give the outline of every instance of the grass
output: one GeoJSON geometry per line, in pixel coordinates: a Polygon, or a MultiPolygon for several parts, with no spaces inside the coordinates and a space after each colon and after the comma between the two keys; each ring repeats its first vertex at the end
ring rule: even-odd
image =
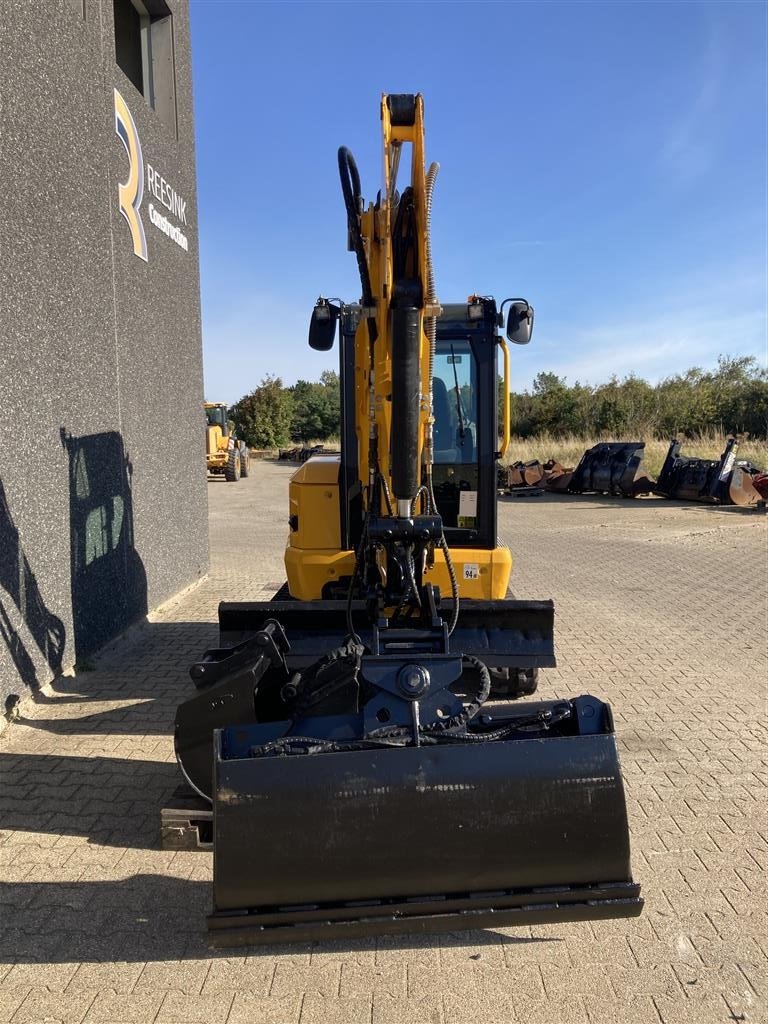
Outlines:
{"type": "MultiPolygon", "coordinates": [[[[525,462],[537,459],[542,463],[554,458],[566,467],[575,467],[585,450],[603,441],[637,441],[637,437],[617,437],[587,438],[570,435],[560,437],[547,434],[525,439],[513,436],[503,461],[506,465],[520,460],[525,462]]],[[[713,433],[682,441],[681,454],[685,456],[712,459],[719,459],[725,447],[726,435],[713,433]]],[[[652,477],[656,478],[662,467],[669,445],[669,440],[645,439],[645,451],[643,463],[646,472],[652,477]]],[[[737,458],[749,460],[763,469],[768,467],[768,440],[755,439],[743,441],[738,447],[737,458]]]]}

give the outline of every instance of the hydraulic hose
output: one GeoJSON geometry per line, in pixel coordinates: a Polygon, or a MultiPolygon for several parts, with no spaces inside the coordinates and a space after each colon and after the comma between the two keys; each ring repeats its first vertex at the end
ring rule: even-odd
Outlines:
{"type": "MultiPolygon", "coordinates": [[[[425,299],[427,304],[432,305],[437,304],[437,297],[431,249],[431,214],[434,189],[439,169],[439,163],[433,162],[427,171],[425,186],[425,258],[427,275],[425,299]]],[[[429,414],[431,420],[433,413],[433,384],[434,362],[436,351],[436,340],[437,318],[433,316],[425,317],[424,328],[429,344],[428,394],[429,398],[429,414]]],[[[431,442],[428,454],[428,459],[430,466],[432,460],[431,442]]]]}
{"type": "MultiPolygon", "coordinates": [[[[426,486],[431,514],[438,514],[432,479],[433,447],[433,381],[436,350],[437,316],[429,316],[424,319],[424,329],[429,344],[428,381],[429,422],[427,429],[426,460],[426,486]]],[[[425,185],[425,259],[427,276],[425,298],[426,304],[434,306],[438,303],[431,247],[431,214],[435,186],[440,167],[438,163],[433,162],[427,171],[425,185]]],[[[459,591],[457,578],[444,532],[442,533],[439,545],[444,554],[452,590],[453,608],[449,630],[449,636],[455,629],[459,614],[459,591]]]]}
{"type": "MultiPolygon", "coordinates": [[[[367,258],[358,218],[362,211],[362,200],[360,176],[353,154],[347,147],[343,146],[338,149],[338,164],[342,190],[347,217],[349,235],[357,260],[361,283],[363,305],[370,310],[374,303],[367,258]]],[[[377,328],[375,316],[368,315],[367,320],[369,338],[372,346],[377,337],[377,328]]]]}

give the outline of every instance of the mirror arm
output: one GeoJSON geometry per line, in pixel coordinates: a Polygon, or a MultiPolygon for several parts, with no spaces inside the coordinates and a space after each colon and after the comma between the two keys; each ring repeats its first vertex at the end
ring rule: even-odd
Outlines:
{"type": "Polygon", "coordinates": [[[515,298],[506,298],[501,304],[499,308],[499,326],[504,326],[504,321],[503,316],[504,308],[508,303],[521,302],[525,302],[527,306],[531,304],[526,299],[519,297],[515,298]]]}

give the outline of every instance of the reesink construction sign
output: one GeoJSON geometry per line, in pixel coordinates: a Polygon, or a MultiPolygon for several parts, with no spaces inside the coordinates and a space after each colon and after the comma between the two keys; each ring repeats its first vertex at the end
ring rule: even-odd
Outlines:
{"type": "MultiPolygon", "coordinates": [[[[187,203],[151,164],[146,163],[146,174],[141,144],[134,120],[122,95],[115,88],[114,95],[115,129],[125,148],[129,161],[129,175],[126,181],[118,185],[118,195],[119,209],[129,226],[134,254],[146,262],[148,258],[147,242],[140,210],[144,195],[145,184],[156,200],[185,226],[187,225],[186,211],[187,203]]],[[[151,223],[184,250],[188,252],[188,240],[182,229],[150,202],[148,206],[148,216],[151,223]]]]}

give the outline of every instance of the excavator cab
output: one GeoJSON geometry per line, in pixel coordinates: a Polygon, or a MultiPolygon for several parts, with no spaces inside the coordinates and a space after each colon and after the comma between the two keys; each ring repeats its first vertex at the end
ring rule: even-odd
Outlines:
{"type": "MultiPolygon", "coordinates": [[[[179,765],[190,784],[214,804],[214,909],[208,920],[212,942],[224,946],[620,917],[639,914],[643,903],[631,874],[627,813],[610,706],[592,695],[492,705],[493,674],[554,665],[553,603],[508,598],[511,557],[497,542],[495,469],[509,434],[508,395],[502,410],[502,442],[497,437],[497,357],[501,348],[507,381],[510,354],[496,331],[505,322],[493,299],[473,296],[465,303],[440,305],[436,293],[429,228],[437,165],[424,169],[422,96],[392,95],[382,97],[385,178],[378,200],[365,208],[355,159],[344,146],[338,154],[350,244],[360,269],[362,298],[353,304],[319,299],[312,316],[309,344],[328,351],[338,330],[341,373],[341,455],[312,457],[291,478],[286,588],[270,602],[226,602],[218,608],[222,642],[190,669],[198,693],[177,710],[175,743],[179,765]],[[398,168],[406,146],[411,151],[411,183],[397,191],[398,168]]],[[[507,340],[528,342],[534,313],[526,300],[508,300],[507,340]]]]}

